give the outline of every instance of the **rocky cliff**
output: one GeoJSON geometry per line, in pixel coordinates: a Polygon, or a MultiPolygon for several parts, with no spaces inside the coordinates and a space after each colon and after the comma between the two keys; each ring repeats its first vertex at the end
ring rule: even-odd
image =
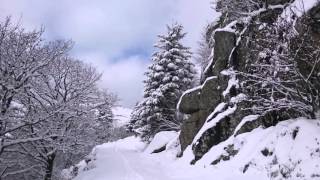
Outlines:
{"type": "MultiPolygon", "coordinates": [[[[275,21],[283,14],[284,9],[291,5],[292,1],[274,0],[269,3],[270,7],[253,13],[250,17],[249,23],[245,25],[239,21],[230,21],[226,23],[226,17],[222,14],[218,23],[211,28],[207,35],[214,40],[213,50],[214,54],[209,65],[205,70],[203,79],[201,85],[184,93],[178,105],[178,110],[182,113],[186,114],[181,130],[180,137],[180,141],[182,152],[190,145],[195,159],[190,163],[194,163],[209,151],[214,146],[226,140],[231,136],[236,136],[242,133],[250,131],[260,126],[265,127],[269,127],[277,124],[278,122],[289,119],[288,113],[283,113],[279,111],[271,111],[262,115],[255,115],[250,109],[254,104],[243,101],[246,97],[241,87],[242,82],[244,77],[235,72],[247,72],[246,65],[248,57],[257,58],[257,54],[252,54],[251,48],[255,45],[249,43],[261,34],[260,29],[261,24],[266,25],[275,21]]],[[[298,30],[299,22],[307,20],[312,27],[312,31],[309,35],[315,38],[319,38],[320,32],[320,25],[319,21],[320,17],[320,4],[312,8],[307,12],[308,18],[304,16],[299,17],[295,26],[298,30]]],[[[237,152],[231,144],[230,146],[225,147],[228,155],[217,159],[212,159],[212,164],[215,164],[224,158],[227,159],[235,155],[237,152]]]]}

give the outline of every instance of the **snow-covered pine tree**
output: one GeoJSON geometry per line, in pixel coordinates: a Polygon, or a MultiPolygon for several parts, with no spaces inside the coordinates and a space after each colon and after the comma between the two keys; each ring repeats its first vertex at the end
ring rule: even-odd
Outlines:
{"type": "Polygon", "coordinates": [[[112,136],[113,123],[114,119],[114,115],[112,111],[112,109],[115,105],[115,104],[118,100],[116,95],[110,93],[105,90],[103,91],[97,92],[97,98],[99,99],[97,107],[95,108],[96,112],[95,123],[93,130],[94,130],[94,134],[98,137],[95,138],[97,144],[105,143],[105,142],[109,141],[111,136],[112,136]]]}
{"type": "Polygon", "coordinates": [[[183,32],[183,26],[176,23],[171,26],[167,26],[167,34],[158,36],[159,40],[155,46],[159,50],[153,54],[152,59],[153,63],[148,67],[148,71],[145,73],[146,77],[145,83],[144,98],[135,109],[132,115],[131,126],[133,130],[139,133],[143,139],[147,140],[154,136],[157,132],[167,130],[178,130],[181,122],[176,117],[176,105],[183,92],[192,86],[194,74],[195,74],[194,67],[190,60],[191,54],[188,47],[182,45],[181,40],[185,37],[186,33],[183,32]]]}
{"type": "Polygon", "coordinates": [[[126,129],[127,131],[132,133],[137,134],[137,129],[140,125],[138,124],[141,124],[141,118],[140,120],[142,109],[142,102],[137,102],[130,116],[130,122],[126,125],[126,129]]]}

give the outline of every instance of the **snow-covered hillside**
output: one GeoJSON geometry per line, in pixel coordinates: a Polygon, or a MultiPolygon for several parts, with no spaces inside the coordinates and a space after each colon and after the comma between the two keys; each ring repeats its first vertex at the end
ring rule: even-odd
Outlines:
{"type": "MultiPolygon", "coordinates": [[[[103,144],[95,147],[90,156],[90,160],[80,162],[78,165],[79,172],[75,180],[150,180],[212,180],[213,178],[219,180],[268,180],[272,179],[276,180],[285,179],[320,179],[320,120],[309,120],[302,118],[290,120],[284,121],[275,126],[265,129],[259,128],[250,132],[231,137],[227,140],[215,146],[201,159],[194,165],[190,165],[193,155],[189,146],[185,151],[183,157],[177,158],[180,148],[177,143],[177,139],[178,133],[168,132],[160,132],[153,140],[148,147],[136,137],[129,137],[115,142],[103,144]],[[150,154],[153,150],[157,149],[162,145],[166,145],[166,150],[159,153],[150,154]]],[[[63,171],[67,175],[72,169],[63,171]]]]}

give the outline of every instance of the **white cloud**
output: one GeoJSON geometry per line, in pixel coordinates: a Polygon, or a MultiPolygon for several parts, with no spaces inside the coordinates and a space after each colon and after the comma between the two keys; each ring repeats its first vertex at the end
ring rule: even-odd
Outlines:
{"type": "Polygon", "coordinates": [[[142,81],[144,78],[144,72],[146,71],[148,64],[147,58],[137,55],[130,56],[130,57],[113,62],[106,60],[103,55],[97,53],[95,54],[81,54],[81,56],[85,58],[85,63],[91,63],[95,67],[96,67],[99,72],[103,74],[99,83],[100,87],[106,88],[112,92],[116,92],[119,96],[120,100],[120,103],[130,107],[134,106],[137,101],[142,98],[143,92],[143,85],[142,81]],[[94,59],[94,61],[91,60],[94,59]]]}
{"type": "Polygon", "coordinates": [[[175,21],[182,23],[185,27],[185,31],[188,32],[185,42],[188,46],[195,48],[203,26],[214,17],[213,11],[210,7],[210,0],[163,0],[159,1],[155,0],[76,0],[0,0],[0,19],[11,14],[14,19],[22,18],[22,24],[28,29],[38,28],[42,25],[46,27],[45,37],[50,40],[60,38],[69,39],[73,39],[76,43],[75,47],[72,54],[91,63],[104,73],[101,84],[111,90],[116,92],[123,101],[123,105],[131,106],[140,98],[143,90],[142,80],[146,65],[152,50],[152,46],[156,40],[156,35],[165,32],[165,24],[169,24],[175,21]]]}
{"type": "Polygon", "coordinates": [[[111,91],[119,93],[121,102],[131,107],[134,106],[138,99],[142,98],[143,92],[143,86],[142,79],[144,79],[144,73],[146,70],[146,63],[138,56],[134,56],[127,59],[108,65],[109,67],[104,71],[102,79],[103,79],[103,86],[109,88],[111,91]]]}

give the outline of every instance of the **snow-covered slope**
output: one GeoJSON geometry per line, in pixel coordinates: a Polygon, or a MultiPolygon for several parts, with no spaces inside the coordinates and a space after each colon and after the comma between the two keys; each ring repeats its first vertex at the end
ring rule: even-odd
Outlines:
{"type": "Polygon", "coordinates": [[[167,145],[171,140],[175,140],[173,139],[179,135],[174,131],[163,131],[158,133],[157,133],[151,142],[144,151],[146,153],[150,153],[150,154],[157,150],[158,150],[163,147],[167,145]]]}
{"type": "MultiPolygon", "coordinates": [[[[172,146],[172,144],[177,144],[177,137],[173,133],[161,132],[159,137],[171,137],[172,140],[165,138],[156,138],[151,142],[151,146],[167,143],[167,150],[156,154],[151,154],[147,151],[148,147],[137,138],[131,137],[111,143],[107,143],[96,147],[91,154],[91,161],[87,164],[82,162],[79,173],[76,180],[150,180],[210,180],[214,179],[219,180],[269,180],[292,179],[296,180],[303,179],[320,179],[320,120],[309,120],[301,118],[281,122],[276,126],[265,129],[259,128],[251,132],[232,137],[225,141],[215,146],[201,159],[194,165],[190,165],[190,161],[194,158],[189,146],[181,158],[175,157],[179,151],[179,146],[172,146]],[[214,165],[211,165],[215,159],[214,165]]],[[[155,147],[149,147],[150,150],[155,147]]]]}
{"type": "Polygon", "coordinates": [[[115,119],[114,124],[115,127],[120,127],[126,125],[130,120],[130,115],[132,111],[132,109],[127,108],[119,106],[112,109],[115,119]]]}
{"type": "MultiPolygon", "coordinates": [[[[260,128],[256,129],[251,132],[230,137],[229,139],[211,148],[209,152],[200,159],[196,164],[196,166],[204,167],[209,166],[214,166],[215,176],[221,177],[218,179],[236,179],[241,176],[253,179],[312,179],[320,179],[320,120],[298,119],[284,121],[275,126],[264,129],[260,128]]],[[[185,153],[189,153],[190,161],[193,157],[189,146],[185,153]]]]}

